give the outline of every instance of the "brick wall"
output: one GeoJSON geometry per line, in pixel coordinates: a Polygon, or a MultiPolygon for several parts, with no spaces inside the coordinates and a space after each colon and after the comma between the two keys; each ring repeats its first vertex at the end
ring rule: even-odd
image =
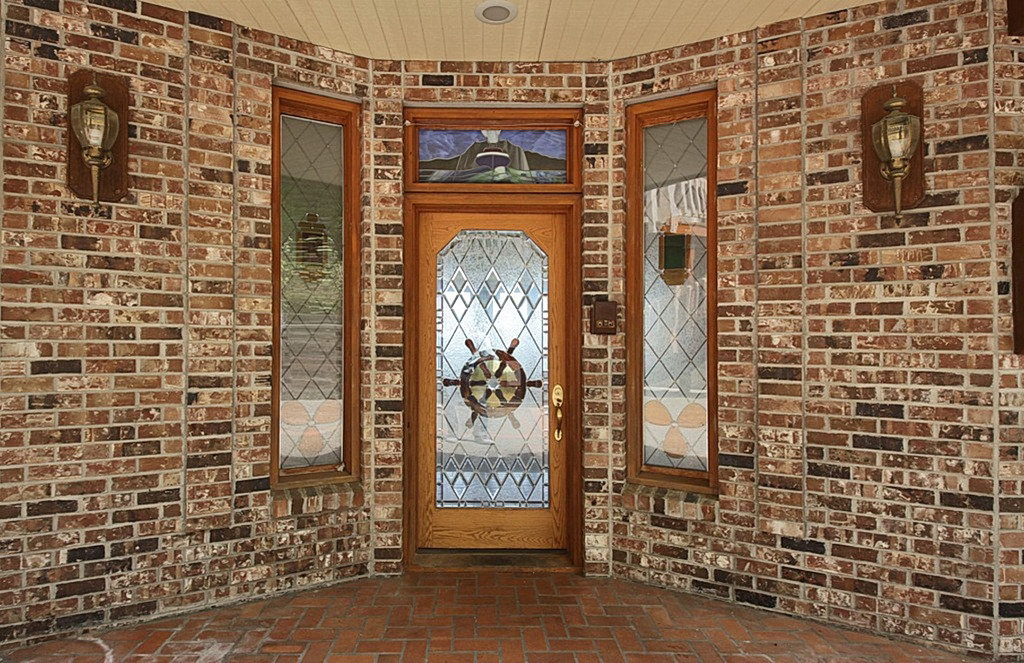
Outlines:
{"type": "Polygon", "coordinates": [[[616,575],[976,651],[1024,652],[1020,584],[1024,571],[1023,364],[1009,352],[1008,203],[1021,183],[1021,41],[1004,36],[1005,0],[893,0],[607,63],[374,62],[200,15],[129,0],[12,0],[3,3],[5,24],[0,387],[0,641],[21,640],[366,574],[401,572],[403,420],[402,109],[405,102],[570,103],[584,105],[583,303],[602,296],[622,300],[625,203],[624,118],[626,102],[673,91],[719,87],[720,495],[714,498],[625,484],[624,344],[620,335],[583,338],[585,535],[587,572],[616,575]],[[364,99],[362,359],[364,456],[362,488],[269,491],[270,258],[270,88],[273,79],[364,99]],[[859,203],[859,98],[868,86],[912,76],[925,85],[928,202],[899,225],[859,203]],[[84,66],[132,76],[130,195],[97,211],[68,195],[63,183],[66,72],[84,66]]]}
{"type": "Polygon", "coordinates": [[[178,12],[133,0],[95,1],[21,0],[3,3],[6,25],[3,100],[2,331],[0,437],[0,641],[25,639],[103,622],[120,621],[365,574],[369,563],[369,510],[361,490],[302,490],[272,495],[269,489],[269,387],[256,380],[270,372],[270,87],[273,76],[332,92],[365,96],[370,77],[367,60],[235,26],[213,17],[178,12]],[[69,195],[64,185],[66,73],[82,66],[130,75],[132,107],[128,123],[132,188],[125,201],[96,210],[69,195]]]}
{"type": "MultiPolygon", "coordinates": [[[[991,183],[995,205],[996,232],[995,244],[997,289],[996,294],[998,345],[997,381],[998,385],[998,491],[996,509],[997,525],[996,542],[998,570],[997,577],[999,651],[1008,655],[1024,655],[1024,508],[1024,357],[1012,354],[1012,329],[1009,279],[1011,254],[1009,205],[1024,185],[1024,89],[1024,45],[1020,38],[1011,38],[997,28],[994,36],[993,55],[994,86],[992,95],[995,116],[992,136],[994,173],[991,183]]],[[[1006,25],[1006,0],[995,1],[995,26],[1006,25]]]]}
{"type": "Polygon", "coordinates": [[[717,499],[625,485],[621,444],[615,448],[613,574],[851,625],[976,651],[1021,652],[1020,441],[1021,365],[1008,351],[1007,205],[1020,183],[1020,40],[1005,37],[1004,15],[980,0],[886,2],[760,28],[754,32],[613,63],[613,126],[624,126],[620,102],[664,90],[696,89],[717,79],[720,88],[719,225],[723,229],[720,264],[722,375],[722,493],[717,499]],[[860,193],[860,97],[869,86],[909,77],[924,85],[927,201],[900,224],[863,208],[860,193]]]}

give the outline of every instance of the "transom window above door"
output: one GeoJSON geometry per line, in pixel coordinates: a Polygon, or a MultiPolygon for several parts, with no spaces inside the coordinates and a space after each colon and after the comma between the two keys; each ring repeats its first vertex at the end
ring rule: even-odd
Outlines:
{"type": "Polygon", "coordinates": [[[582,147],[581,110],[572,108],[535,109],[412,107],[405,110],[406,130],[405,139],[406,159],[405,190],[411,192],[441,191],[460,192],[512,191],[557,193],[581,190],[580,165],[582,147]]]}

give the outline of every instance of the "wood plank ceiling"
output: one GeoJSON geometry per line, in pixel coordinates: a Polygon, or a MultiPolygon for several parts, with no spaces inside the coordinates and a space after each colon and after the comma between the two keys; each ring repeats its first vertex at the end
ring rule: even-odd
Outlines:
{"type": "Polygon", "coordinates": [[[481,0],[154,0],[160,4],[228,19],[237,23],[359,55],[383,59],[422,60],[582,61],[615,59],[738,32],[790,18],[815,15],[862,4],[866,0],[512,0],[518,7],[518,17],[504,26],[485,25],[476,19],[474,11],[481,0]]]}

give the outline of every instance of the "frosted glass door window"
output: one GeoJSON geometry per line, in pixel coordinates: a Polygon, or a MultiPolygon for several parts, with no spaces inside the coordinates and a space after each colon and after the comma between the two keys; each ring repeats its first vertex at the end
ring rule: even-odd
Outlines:
{"type": "Polygon", "coordinates": [[[343,336],[343,126],[283,115],[281,119],[280,298],[280,417],[279,440],[280,468],[287,469],[343,465],[343,336]]]}
{"type": "Polygon", "coordinates": [[[708,470],[708,317],[707,186],[708,142],[706,118],[695,118],[644,128],[644,223],[643,432],[643,461],[645,465],[694,470],[708,470]]]}
{"type": "Polygon", "coordinates": [[[525,233],[516,231],[463,230],[437,254],[437,349],[436,507],[443,508],[545,508],[549,507],[548,392],[548,257],[525,233]]]}

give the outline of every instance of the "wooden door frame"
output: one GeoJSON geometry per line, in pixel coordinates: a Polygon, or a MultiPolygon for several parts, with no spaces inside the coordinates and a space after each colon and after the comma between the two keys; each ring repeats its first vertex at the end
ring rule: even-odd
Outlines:
{"type": "Polygon", "coordinates": [[[451,212],[484,211],[492,213],[562,213],[566,219],[567,272],[566,295],[569,311],[566,329],[566,374],[569,378],[564,386],[566,409],[566,441],[576,441],[566,445],[565,465],[566,471],[567,552],[572,566],[582,570],[584,561],[583,504],[582,348],[582,258],[581,199],[576,194],[503,194],[490,192],[477,194],[409,193],[404,198],[403,246],[404,344],[406,386],[403,390],[404,413],[403,478],[403,555],[406,568],[410,567],[417,551],[418,512],[417,508],[418,490],[414,448],[420,404],[414,396],[418,379],[433,379],[433,376],[418,376],[411,369],[420,358],[417,337],[408,327],[411,312],[418,310],[416,287],[420,280],[418,253],[418,215],[423,212],[451,212]],[[575,316],[571,309],[577,307],[575,316]]]}

